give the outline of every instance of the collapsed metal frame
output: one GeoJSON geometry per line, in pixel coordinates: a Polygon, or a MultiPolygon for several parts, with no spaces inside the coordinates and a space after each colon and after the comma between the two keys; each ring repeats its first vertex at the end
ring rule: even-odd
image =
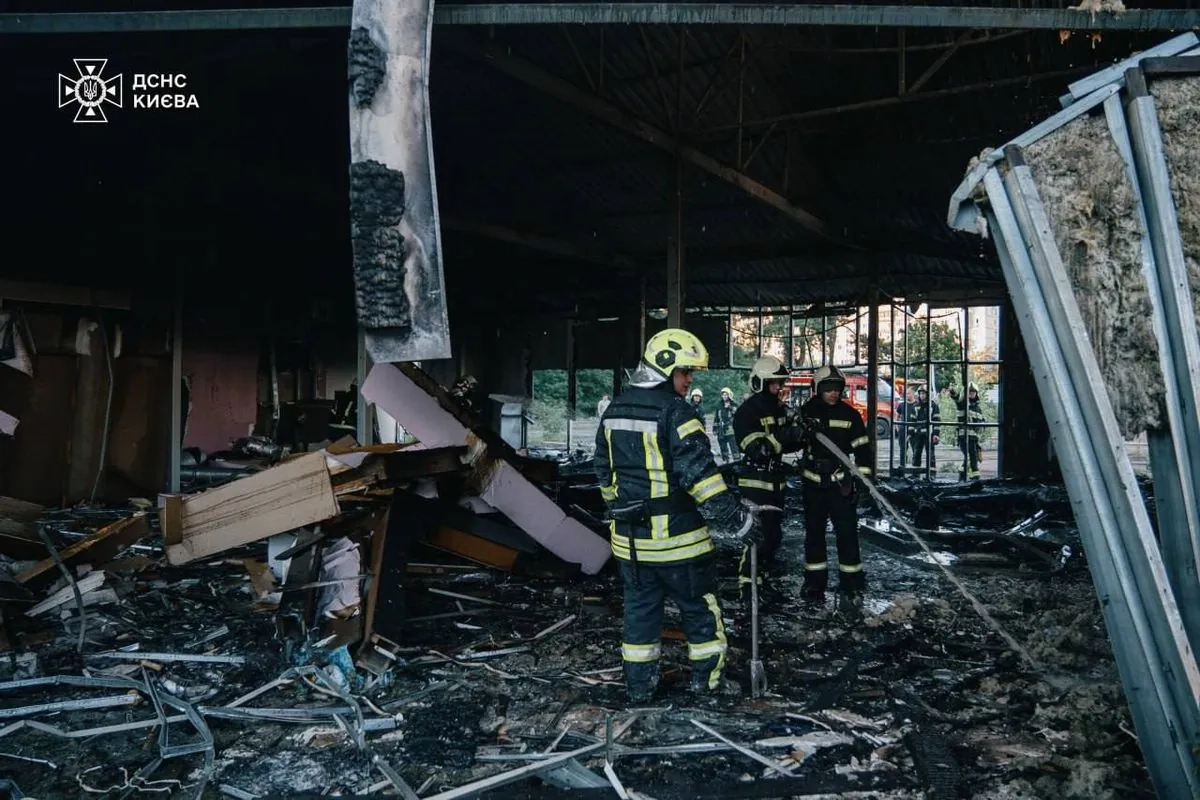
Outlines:
{"type": "Polygon", "coordinates": [[[1160,797],[1200,797],[1200,775],[1195,748],[1200,744],[1200,671],[1193,648],[1200,631],[1200,585],[1197,580],[1200,557],[1200,465],[1191,462],[1200,442],[1200,346],[1155,100],[1147,87],[1147,76],[1164,72],[1200,75],[1200,39],[1189,32],[1073,85],[1062,99],[1065,109],[991,154],[973,169],[952,197],[948,221],[956,228],[977,232],[981,213],[996,244],[1085,548],[1118,667],[1146,761],[1160,797]],[[1157,540],[1128,456],[1057,244],[1024,149],[1087,113],[1102,113],[1133,187],[1143,238],[1140,268],[1147,284],[1158,341],[1169,429],[1148,432],[1159,524],[1157,540]]]}

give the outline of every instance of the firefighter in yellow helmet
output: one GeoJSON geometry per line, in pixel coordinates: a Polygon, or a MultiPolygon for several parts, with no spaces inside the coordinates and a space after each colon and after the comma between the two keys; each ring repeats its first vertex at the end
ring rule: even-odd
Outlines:
{"type": "MultiPolygon", "coordinates": [[[[759,505],[768,505],[783,509],[786,480],[782,455],[802,449],[804,432],[791,422],[780,394],[789,373],[783,363],[772,355],[758,358],[752,367],[749,378],[752,395],[735,411],[733,423],[735,437],[743,455],[738,470],[738,489],[744,498],[759,505]]],[[[765,598],[769,601],[776,599],[774,591],[762,578],[770,572],[782,541],[782,511],[765,511],[760,514],[763,541],[759,549],[759,580],[765,598]]],[[[739,587],[743,602],[748,600],[750,592],[749,547],[743,550],[739,571],[739,587]]]]}
{"type": "MultiPolygon", "coordinates": [[[[857,529],[856,480],[825,446],[813,438],[807,443],[801,465],[806,530],[803,599],[809,604],[823,604],[828,585],[826,523],[832,521],[836,538],[839,573],[839,593],[852,603],[858,603],[865,588],[865,580],[857,529]]],[[[804,423],[810,430],[822,432],[842,453],[853,454],[855,465],[864,475],[871,475],[874,461],[871,441],[860,413],[842,399],[846,381],[844,375],[835,367],[823,366],[814,373],[812,397],[800,408],[804,423]]]]}
{"type": "Polygon", "coordinates": [[[594,467],[609,514],[612,550],[619,563],[624,586],[624,627],[622,651],[629,701],[634,704],[649,702],[658,684],[664,598],[671,598],[680,610],[691,663],[691,689],[698,694],[734,694],[737,686],[722,678],[727,648],[725,629],[718,601],[715,547],[707,523],[736,531],[742,538],[753,540],[758,534],[755,513],[729,491],[714,461],[709,440],[693,407],[686,399],[694,370],[707,368],[710,356],[698,338],[683,329],[668,329],[654,335],[647,344],[640,366],[630,375],[630,388],[611,402],[597,431],[594,467]]]}

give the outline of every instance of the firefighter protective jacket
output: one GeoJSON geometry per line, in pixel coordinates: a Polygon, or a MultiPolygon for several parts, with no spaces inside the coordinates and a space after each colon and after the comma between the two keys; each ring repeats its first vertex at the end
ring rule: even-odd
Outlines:
{"type": "Polygon", "coordinates": [[[718,436],[734,436],[734,431],[733,425],[734,415],[736,410],[732,404],[727,405],[722,402],[717,408],[714,414],[714,434],[718,436]]]}
{"type": "Polygon", "coordinates": [[[940,407],[936,401],[929,399],[923,403],[918,400],[911,405],[911,415],[909,419],[908,429],[910,435],[919,436],[931,435],[940,437],[940,407]],[[932,423],[932,427],[927,430],[925,423],[932,423]]]}
{"type": "MultiPolygon", "coordinates": [[[[830,405],[823,402],[819,396],[814,396],[801,407],[801,415],[830,439],[843,453],[852,454],[856,465],[863,474],[871,476],[874,461],[871,441],[861,416],[853,407],[843,401],[830,405]]],[[[801,476],[812,483],[829,486],[839,483],[849,478],[843,464],[819,442],[814,438],[807,446],[801,469],[801,476]]]]}
{"type": "Polygon", "coordinates": [[[681,563],[715,551],[704,517],[720,521],[732,518],[741,508],[736,497],[729,491],[712,456],[711,443],[693,407],[672,391],[670,381],[653,388],[631,388],[610,403],[597,431],[594,467],[604,500],[613,508],[645,503],[646,518],[636,522],[610,521],[612,553],[619,559],[649,564],[681,563]]]}
{"type": "Polygon", "coordinates": [[[770,446],[773,456],[768,464],[760,465],[745,463],[739,471],[738,486],[743,489],[759,489],[770,492],[780,491],[784,483],[781,455],[799,450],[803,443],[801,431],[790,423],[784,406],[777,396],[765,391],[754,393],[734,413],[734,432],[739,448],[743,453],[758,440],[765,440],[770,446]]]}
{"type": "Polygon", "coordinates": [[[964,396],[954,399],[958,410],[957,419],[959,424],[956,428],[957,437],[963,438],[969,435],[975,437],[979,436],[979,428],[968,428],[964,423],[981,423],[986,422],[986,418],[981,411],[979,399],[971,400],[964,396]]]}

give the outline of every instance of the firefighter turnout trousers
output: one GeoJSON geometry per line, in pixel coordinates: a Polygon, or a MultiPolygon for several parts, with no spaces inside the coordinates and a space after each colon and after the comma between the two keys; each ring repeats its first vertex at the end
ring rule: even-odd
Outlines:
{"type": "MultiPolygon", "coordinates": [[[[745,499],[758,505],[767,505],[784,509],[785,496],[784,492],[785,480],[783,476],[754,469],[738,476],[737,483],[740,495],[745,499]]],[[[765,511],[759,513],[758,522],[763,539],[758,548],[759,585],[763,586],[763,576],[770,573],[782,542],[782,532],[783,512],[765,511]]],[[[749,591],[750,577],[749,546],[743,546],[738,571],[739,590],[744,594],[749,591]]]]}
{"type": "Polygon", "coordinates": [[[840,486],[822,486],[806,481],[803,487],[806,530],[804,576],[804,595],[824,594],[828,586],[828,562],[826,536],[826,522],[832,522],[835,534],[840,577],[839,590],[848,593],[856,593],[865,590],[865,581],[857,528],[856,496],[854,492],[843,495],[840,486]]]}
{"type": "Polygon", "coordinates": [[[624,587],[624,626],[622,654],[629,697],[634,702],[645,702],[651,698],[659,681],[659,661],[661,648],[664,598],[670,598],[680,610],[691,666],[691,687],[694,692],[703,693],[717,688],[725,665],[727,649],[726,632],[717,599],[717,575],[715,555],[680,563],[655,565],[621,561],[620,566],[624,587]]]}
{"type": "Polygon", "coordinates": [[[928,466],[931,468],[936,468],[936,459],[935,448],[930,442],[930,438],[927,434],[923,433],[910,433],[909,436],[912,443],[913,460],[912,465],[918,468],[922,466],[922,456],[928,449],[928,466]]]}

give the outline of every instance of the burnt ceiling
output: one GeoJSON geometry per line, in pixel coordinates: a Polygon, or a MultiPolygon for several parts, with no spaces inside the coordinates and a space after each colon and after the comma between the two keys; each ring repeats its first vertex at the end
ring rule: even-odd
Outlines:
{"type": "MultiPolygon", "coordinates": [[[[644,277],[650,304],[662,302],[677,141],[683,150],[682,204],[691,304],[795,303],[864,294],[870,285],[895,295],[934,291],[1002,295],[1003,283],[990,243],[947,229],[945,207],[970,158],[1052,114],[1067,82],[1165,38],[1165,33],[1023,31],[745,26],[582,26],[435,27],[431,89],[435,159],[452,312],[502,308],[515,313],[630,307],[644,277]]],[[[267,293],[299,301],[310,295],[350,300],[347,185],[346,31],[308,30],[7,36],[0,61],[8,80],[2,259],[10,276],[152,286],[178,271],[198,276],[196,294],[267,293]],[[57,76],[80,57],[107,57],[122,73],[185,73],[199,108],[135,113],[115,109],[106,125],[75,125],[55,101],[57,76]]]]}

